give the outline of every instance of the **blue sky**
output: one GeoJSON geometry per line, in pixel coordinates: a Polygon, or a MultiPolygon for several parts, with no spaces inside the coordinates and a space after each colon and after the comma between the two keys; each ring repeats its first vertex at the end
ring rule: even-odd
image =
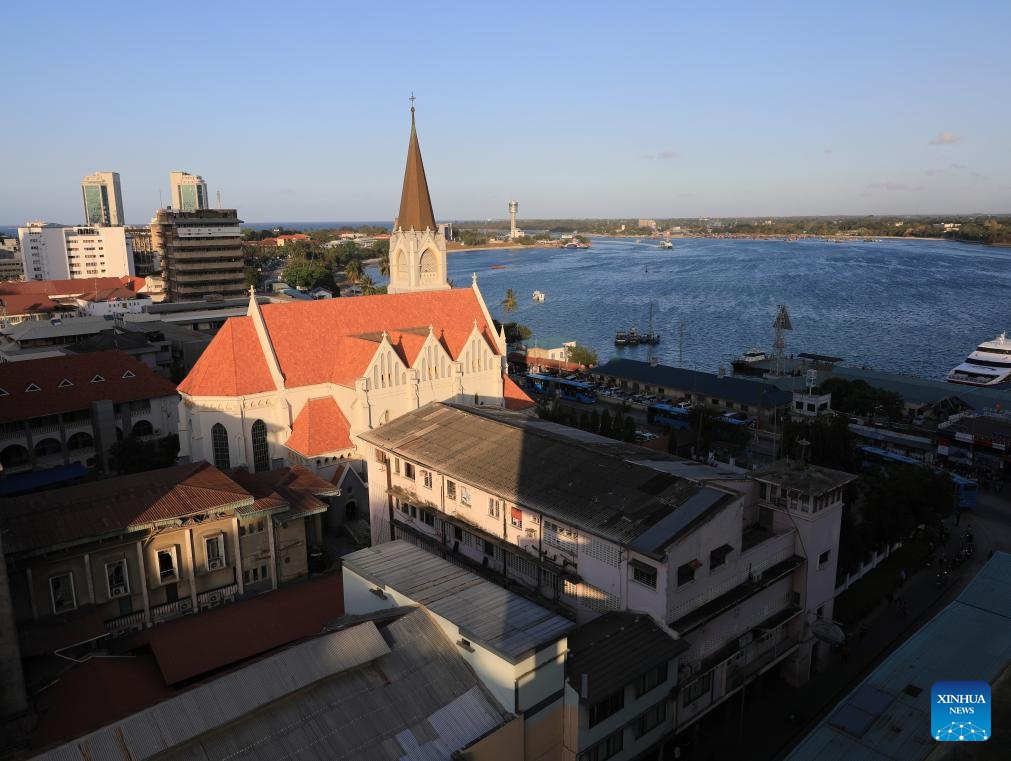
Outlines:
{"type": "Polygon", "coordinates": [[[0,80],[7,107],[0,131],[0,224],[15,224],[36,218],[72,223],[81,221],[80,178],[96,170],[121,172],[127,222],[146,222],[168,192],[168,173],[175,168],[200,174],[244,220],[390,220],[397,209],[409,128],[408,95],[416,92],[418,129],[438,219],[505,218],[508,199],[520,201],[520,217],[735,216],[809,214],[1011,212],[1011,56],[1008,52],[1011,2],[657,3],[534,2],[480,3],[145,2],[21,2],[5,10],[5,48],[0,80]]]}

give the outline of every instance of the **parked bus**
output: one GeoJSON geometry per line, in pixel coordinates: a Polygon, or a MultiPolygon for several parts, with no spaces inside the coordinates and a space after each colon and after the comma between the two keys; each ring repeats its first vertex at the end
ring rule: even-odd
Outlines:
{"type": "Polygon", "coordinates": [[[647,421],[651,424],[678,430],[687,430],[690,426],[689,408],[680,406],[661,403],[650,404],[647,410],[647,421]]]}
{"type": "Polygon", "coordinates": [[[526,378],[526,386],[538,394],[548,396],[557,396],[564,400],[576,402],[583,404],[593,404],[597,401],[592,385],[588,383],[559,377],[534,373],[527,373],[526,378]]]}
{"type": "MultiPolygon", "coordinates": [[[[978,481],[968,478],[940,469],[935,468],[934,472],[945,473],[951,481],[956,491],[956,504],[959,509],[972,509],[977,505],[978,495],[978,481]]],[[[859,446],[860,457],[865,465],[872,463],[894,463],[927,467],[926,463],[909,456],[868,445],[859,446]]]]}

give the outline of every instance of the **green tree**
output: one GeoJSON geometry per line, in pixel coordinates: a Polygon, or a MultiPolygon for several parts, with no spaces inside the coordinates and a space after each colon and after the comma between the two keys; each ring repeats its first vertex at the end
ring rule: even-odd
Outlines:
{"type": "Polygon", "coordinates": [[[610,437],[612,428],[612,416],[609,410],[605,409],[601,414],[599,430],[599,434],[610,437]]]}
{"type": "Polygon", "coordinates": [[[359,284],[361,287],[363,295],[373,295],[378,294],[379,290],[371,276],[367,274],[361,276],[359,284]]]}
{"type": "Polygon", "coordinates": [[[390,274],[390,264],[389,251],[379,257],[378,266],[379,273],[383,276],[388,278],[390,274]]]}
{"type": "Polygon", "coordinates": [[[244,266],[244,274],[246,286],[251,286],[255,287],[258,286],[260,275],[259,268],[252,266],[244,266]]]}
{"type": "Polygon", "coordinates": [[[506,292],[505,297],[501,303],[502,309],[506,314],[518,310],[518,305],[516,296],[512,288],[508,288],[506,292]]]}
{"type": "Polygon", "coordinates": [[[356,284],[361,281],[364,273],[361,260],[357,258],[350,258],[345,266],[345,274],[348,280],[356,284]]]}
{"type": "Polygon", "coordinates": [[[578,343],[573,346],[567,347],[567,357],[568,361],[585,367],[594,367],[598,362],[598,356],[596,351],[578,343]]]}
{"type": "Polygon", "coordinates": [[[624,419],[621,440],[625,442],[632,442],[635,440],[636,426],[635,420],[630,415],[624,419]]]}
{"type": "Polygon", "coordinates": [[[322,262],[297,259],[289,262],[282,274],[284,281],[293,286],[301,288],[310,288],[325,280],[329,276],[330,272],[322,262]]]}

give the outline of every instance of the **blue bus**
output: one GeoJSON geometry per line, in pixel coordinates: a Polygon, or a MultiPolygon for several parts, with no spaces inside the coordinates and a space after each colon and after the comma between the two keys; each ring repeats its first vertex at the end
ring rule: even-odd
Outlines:
{"type": "MultiPolygon", "coordinates": [[[[933,472],[945,473],[953,484],[956,494],[956,505],[958,509],[972,509],[977,505],[978,495],[978,484],[976,480],[935,468],[933,472]]],[[[860,455],[865,464],[873,462],[886,463],[894,463],[927,467],[926,463],[911,457],[869,445],[859,446],[860,455]]]]}
{"type": "Polygon", "coordinates": [[[595,404],[597,400],[592,385],[583,381],[569,380],[559,377],[534,373],[527,373],[526,378],[526,387],[538,394],[548,396],[557,396],[564,400],[576,402],[583,404],[595,404]]]}
{"type": "Polygon", "coordinates": [[[650,424],[662,426],[678,430],[687,430],[690,426],[689,408],[662,403],[650,404],[647,410],[647,420],[650,424]]]}

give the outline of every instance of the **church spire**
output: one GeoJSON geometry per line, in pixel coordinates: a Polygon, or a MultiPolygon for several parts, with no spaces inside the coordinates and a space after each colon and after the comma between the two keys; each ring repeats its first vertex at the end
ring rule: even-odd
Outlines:
{"type": "Polygon", "coordinates": [[[415,126],[415,109],[413,103],[415,97],[411,95],[411,130],[400,209],[396,222],[394,227],[406,230],[414,229],[420,232],[426,229],[437,230],[415,126]]]}

